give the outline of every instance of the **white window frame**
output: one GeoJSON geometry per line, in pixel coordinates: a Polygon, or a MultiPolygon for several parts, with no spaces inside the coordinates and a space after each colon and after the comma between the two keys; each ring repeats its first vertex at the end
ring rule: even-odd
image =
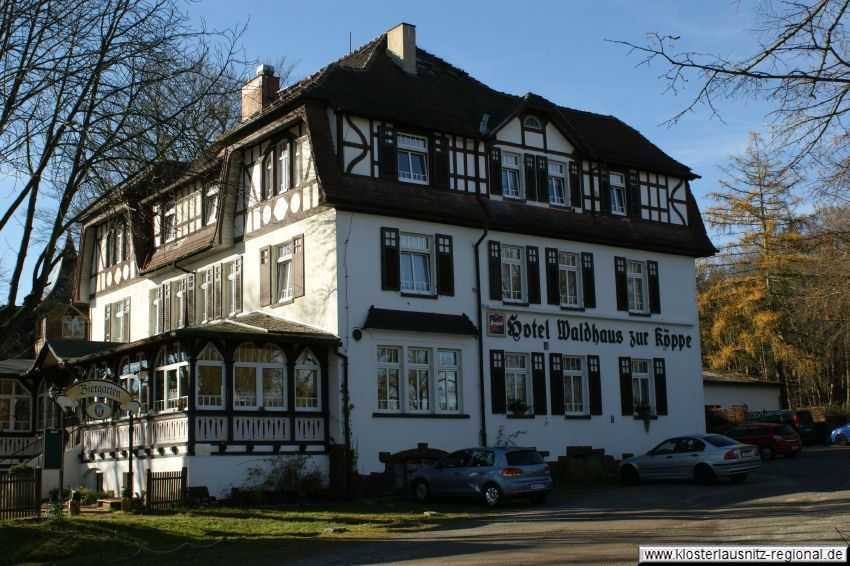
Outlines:
{"type": "Polygon", "coordinates": [[[547,183],[549,195],[549,203],[556,206],[569,206],[567,194],[568,188],[566,170],[566,164],[561,162],[548,161],[548,172],[547,183]],[[558,194],[557,181],[560,181],[560,194],[558,194]]]}
{"type": "Polygon", "coordinates": [[[0,401],[8,403],[9,409],[9,414],[7,419],[0,422],[0,431],[7,432],[25,432],[31,430],[31,424],[33,404],[32,398],[30,394],[23,385],[14,379],[0,379],[0,401]],[[18,404],[21,403],[27,405],[26,413],[25,417],[20,420],[16,419],[18,404]]]}
{"type": "Polygon", "coordinates": [[[628,302],[628,308],[629,312],[641,314],[649,313],[648,295],[647,263],[644,261],[630,260],[626,259],[626,278],[628,302]]]}
{"type": "Polygon", "coordinates": [[[376,376],[377,380],[377,407],[379,411],[396,412],[401,412],[401,373],[403,348],[398,346],[382,346],[378,345],[376,354],[377,366],[376,376]],[[395,354],[382,356],[382,351],[395,354]],[[385,394],[381,397],[382,388],[385,394]],[[390,394],[394,390],[396,396],[390,394]],[[393,388],[393,379],[395,383],[393,388]]]}
{"type": "Polygon", "coordinates": [[[456,415],[462,412],[462,378],[461,349],[422,344],[411,343],[409,344],[379,344],[376,349],[376,404],[378,412],[397,414],[429,414],[456,415]],[[425,363],[416,363],[412,358],[414,352],[420,350],[427,352],[425,363]]]}
{"type": "Polygon", "coordinates": [[[609,174],[609,184],[610,202],[611,214],[626,215],[625,186],[625,176],[623,173],[611,172],[609,174]]]}
{"type": "Polygon", "coordinates": [[[125,299],[122,299],[117,302],[110,304],[110,332],[111,342],[127,342],[127,337],[124,336],[124,329],[123,318],[125,314],[124,308],[125,304],[125,299]]]}
{"type": "Polygon", "coordinates": [[[274,273],[274,280],[275,302],[288,302],[293,300],[293,263],[294,241],[289,241],[274,247],[275,266],[274,273]]]}
{"type": "Polygon", "coordinates": [[[577,253],[565,252],[558,252],[559,294],[560,305],[569,308],[580,308],[582,304],[581,256],[577,253]],[[570,274],[574,274],[575,284],[575,300],[571,302],[567,292],[569,286],[569,282],[570,274]]]}
{"type": "Polygon", "coordinates": [[[321,369],[317,359],[311,350],[307,347],[299,356],[295,364],[295,409],[298,411],[317,411],[321,410],[321,369]],[[313,378],[315,385],[315,396],[308,397],[299,395],[299,383],[305,372],[313,374],[313,378]]]}
{"type": "Polygon", "coordinates": [[[400,289],[403,293],[427,295],[435,295],[436,287],[434,280],[434,246],[433,237],[427,235],[407,233],[400,233],[399,240],[400,255],[399,260],[399,272],[400,289]],[[417,258],[424,259],[426,281],[417,281],[416,272],[417,258]],[[406,260],[409,264],[412,280],[405,282],[404,271],[406,260]],[[424,247],[412,245],[416,242],[424,242],[424,247]]]}
{"type": "Polygon", "coordinates": [[[174,348],[178,353],[179,361],[156,366],[153,371],[154,379],[158,380],[157,385],[158,390],[162,392],[162,400],[155,400],[155,412],[163,412],[183,410],[188,410],[188,401],[189,363],[179,343],[161,349],[157,356],[157,363],[162,355],[162,361],[167,361],[169,348],[174,348]],[[167,386],[170,372],[174,372],[176,383],[176,389],[170,390],[167,386]],[[181,378],[181,372],[185,372],[185,385],[188,390],[184,390],[184,384],[181,378]],[[176,391],[174,395],[170,395],[170,391],[176,391]]]}
{"type": "MultiPolygon", "coordinates": [[[[129,357],[122,358],[119,363],[119,376],[122,386],[129,392],[134,395],[134,399],[139,402],[140,408],[136,414],[146,414],[149,410],[150,383],[147,368],[147,362],[143,353],[136,354],[135,360],[131,362],[129,357]]],[[[127,416],[128,413],[122,411],[122,416],[127,416]]]]}
{"type": "Polygon", "coordinates": [[[537,130],[542,130],[543,126],[541,121],[533,115],[525,116],[523,123],[526,128],[537,130]]]}
{"type": "Polygon", "coordinates": [[[234,260],[223,262],[221,270],[222,272],[222,317],[232,316],[236,314],[235,310],[236,298],[236,289],[235,280],[240,275],[240,271],[236,269],[238,261],[234,260]]]}
{"type": "Polygon", "coordinates": [[[37,400],[36,430],[60,429],[61,415],[62,410],[50,395],[49,386],[47,380],[43,380],[39,388],[37,400]]]}
{"type": "Polygon", "coordinates": [[[407,348],[407,373],[407,379],[405,383],[407,395],[405,397],[407,401],[406,406],[407,411],[413,413],[430,412],[433,370],[433,350],[427,347],[411,346],[407,348]],[[427,358],[425,362],[414,361],[413,355],[418,352],[426,353],[427,358]]]}
{"type": "Polygon", "coordinates": [[[62,315],[62,340],[84,340],[86,337],[86,325],[87,319],[84,317],[76,315],[66,316],[68,315],[62,315]]]}
{"type": "Polygon", "coordinates": [[[501,268],[502,298],[503,302],[522,303],[525,301],[526,293],[524,250],[524,246],[501,245],[501,268]],[[513,284],[517,279],[519,283],[519,288],[514,288],[513,284]],[[515,252],[518,257],[507,257],[515,252]],[[505,287],[507,281],[510,285],[505,287]]]}
{"type": "Polygon", "coordinates": [[[521,159],[518,154],[506,153],[502,153],[501,159],[502,161],[502,196],[507,198],[518,199],[522,199],[522,190],[521,159]],[[515,187],[510,187],[509,178],[515,178],[515,187]]]}
{"type": "Polygon", "coordinates": [[[216,223],[218,214],[220,186],[216,184],[212,184],[203,190],[203,197],[205,218],[201,219],[204,225],[211,225],[216,223]]]}
{"type": "Polygon", "coordinates": [[[397,165],[398,177],[399,181],[427,185],[428,183],[428,141],[425,137],[408,134],[399,133],[397,136],[397,165]],[[422,171],[417,178],[417,174],[413,172],[413,156],[421,157],[422,171]],[[400,166],[403,159],[406,159],[409,173],[403,172],[400,166]]]}
{"type": "Polygon", "coordinates": [[[587,408],[587,375],[585,369],[585,358],[580,356],[563,355],[562,360],[563,386],[564,402],[564,410],[566,415],[584,415],[588,413],[587,408]],[[568,398],[573,401],[568,402],[568,398]]]}
{"type": "Polygon", "coordinates": [[[293,172],[290,184],[291,187],[300,187],[302,183],[303,170],[302,157],[303,150],[302,147],[302,141],[298,139],[293,141],[293,146],[294,154],[292,158],[293,160],[293,172]]]}
{"type": "Polygon", "coordinates": [[[205,409],[224,410],[226,401],[225,394],[225,366],[223,358],[217,348],[209,342],[200,353],[196,362],[196,388],[195,392],[196,398],[196,408],[205,409]],[[200,394],[200,388],[201,380],[200,375],[202,367],[213,367],[219,369],[221,378],[219,394],[200,394]]]}
{"type": "Polygon", "coordinates": [[[161,241],[164,243],[170,242],[175,240],[177,236],[177,210],[175,201],[170,201],[163,206],[161,233],[161,241]],[[170,229],[170,235],[168,232],[170,229]]]}
{"type": "Polygon", "coordinates": [[[289,145],[286,141],[279,145],[278,168],[278,172],[279,182],[276,194],[280,194],[289,190],[292,186],[289,145]]]}
{"type": "MultiPolygon", "coordinates": [[[[233,371],[233,400],[234,410],[257,410],[262,409],[268,411],[286,411],[288,406],[287,385],[288,381],[286,357],[285,353],[277,347],[273,347],[279,351],[282,360],[280,364],[262,361],[256,362],[236,361],[237,353],[234,354],[233,371]],[[282,379],[280,404],[269,405],[264,397],[263,385],[264,375],[263,369],[269,369],[280,370],[282,379]],[[237,380],[236,376],[237,368],[253,368],[255,379],[255,398],[253,404],[243,404],[243,400],[237,392],[237,380]]],[[[264,350],[265,346],[252,346],[260,351],[264,350]]],[[[238,347],[237,351],[245,345],[238,347]]]]}
{"type": "Polygon", "coordinates": [[[631,373],[633,406],[635,414],[637,414],[641,405],[650,406],[651,413],[655,414],[653,389],[653,381],[651,378],[651,371],[652,367],[651,360],[647,359],[641,359],[631,358],[631,373]]]}
{"type": "Polygon", "coordinates": [[[511,405],[515,403],[520,402],[527,406],[526,413],[531,407],[531,365],[530,356],[526,353],[506,352],[504,364],[505,380],[505,396],[506,406],[510,410],[511,405]],[[522,384],[517,383],[520,376],[522,379],[522,384]]]}
{"type": "Polygon", "coordinates": [[[436,358],[435,362],[437,366],[436,385],[434,389],[436,397],[435,402],[435,411],[441,413],[457,413],[460,408],[460,397],[459,393],[460,385],[460,350],[438,348],[436,352],[436,358]]]}

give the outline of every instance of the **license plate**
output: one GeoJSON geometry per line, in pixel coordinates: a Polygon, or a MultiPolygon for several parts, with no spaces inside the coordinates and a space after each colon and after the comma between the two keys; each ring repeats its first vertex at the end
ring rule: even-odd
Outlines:
{"type": "Polygon", "coordinates": [[[791,448],[792,451],[799,450],[799,446],[795,445],[792,445],[791,448]]]}
{"type": "Polygon", "coordinates": [[[541,483],[534,483],[530,484],[530,490],[536,490],[545,489],[545,484],[541,483]]]}
{"type": "Polygon", "coordinates": [[[753,454],[752,450],[741,450],[742,456],[747,457],[752,455],[753,454]]]}

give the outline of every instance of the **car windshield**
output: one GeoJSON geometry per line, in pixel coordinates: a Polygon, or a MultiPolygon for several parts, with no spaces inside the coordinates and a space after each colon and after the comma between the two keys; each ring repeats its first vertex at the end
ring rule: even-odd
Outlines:
{"type": "Polygon", "coordinates": [[[786,425],[784,425],[776,427],[775,432],[776,434],[785,435],[791,435],[796,434],[793,428],[790,427],[786,425]]]}
{"type": "Polygon", "coordinates": [[[725,436],[719,435],[708,435],[704,437],[704,440],[716,447],[731,446],[736,445],[739,443],[732,439],[725,436]]]}
{"type": "Polygon", "coordinates": [[[537,452],[533,450],[521,450],[519,451],[513,451],[506,453],[506,458],[508,465],[516,466],[543,464],[544,461],[541,455],[537,452]]]}

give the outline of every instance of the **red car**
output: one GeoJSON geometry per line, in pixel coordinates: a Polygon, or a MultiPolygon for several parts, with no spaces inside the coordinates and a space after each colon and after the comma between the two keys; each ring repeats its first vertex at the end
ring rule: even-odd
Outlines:
{"type": "Polygon", "coordinates": [[[787,458],[794,458],[802,449],[802,443],[800,437],[791,426],[777,423],[763,423],[759,422],[740,425],[729,432],[727,436],[747,444],[751,444],[759,447],[762,459],[766,460],[771,459],[777,454],[781,454],[787,458]]]}

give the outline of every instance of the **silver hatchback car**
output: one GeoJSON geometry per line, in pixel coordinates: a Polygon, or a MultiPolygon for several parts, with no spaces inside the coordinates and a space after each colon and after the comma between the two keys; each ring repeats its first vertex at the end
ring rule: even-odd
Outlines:
{"type": "Polygon", "coordinates": [[[428,501],[432,496],[478,497],[489,507],[498,506],[507,499],[526,498],[536,503],[542,502],[551,490],[553,485],[549,467],[539,453],[532,448],[510,447],[477,447],[452,452],[431,466],[415,471],[410,478],[414,496],[420,502],[428,501]]]}
{"type": "Polygon", "coordinates": [[[728,437],[716,434],[703,434],[699,435],[674,437],[663,441],[645,455],[625,459],[620,463],[619,470],[622,481],[629,486],[642,480],[659,479],[692,479],[704,484],[712,484],[717,478],[728,477],[734,482],[743,481],[750,472],[758,471],[761,466],[759,452],[756,446],[744,444],[728,437]]]}

